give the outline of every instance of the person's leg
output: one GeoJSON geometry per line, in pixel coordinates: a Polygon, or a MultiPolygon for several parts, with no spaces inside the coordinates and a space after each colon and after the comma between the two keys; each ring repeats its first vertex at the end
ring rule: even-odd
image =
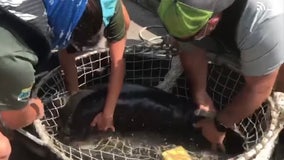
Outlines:
{"type": "Polygon", "coordinates": [[[10,156],[11,152],[11,146],[9,141],[7,137],[2,134],[0,130],[0,160],[8,160],[10,156]]]}
{"type": "Polygon", "coordinates": [[[188,45],[190,46],[190,50],[187,50],[187,52],[184,51],[180,54],[180,58],[186,74],[188,79],[189,79],[190,87],[193,97],[196,103],[199,104],[199,109],[201,109],[205,111],[215,111],[214,105],[213,102],[208,94],[206,89],[207,87],[207,81],[208,63],[208,59],[207,59],[205,50],[195,47],[189,44],[188,45]]]}

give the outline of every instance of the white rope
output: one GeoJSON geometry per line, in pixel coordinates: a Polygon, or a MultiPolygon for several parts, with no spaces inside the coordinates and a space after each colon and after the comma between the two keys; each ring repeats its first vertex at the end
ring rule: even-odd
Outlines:
{"type": "Polygon", "coordinates": [[[54,147],[54,144],[48,133],[45,128],[42,124],[40,120],[36,120],[35,119],[34,124],[36,131],[39,135],[39,136],[41,139],[44,145],[48,147],[50,150],[51,151],[57,155],[57,156],[63,160],[73,160],[69,158],[64,154],[64,153],[54,147]]]}
{"type": "Polygon", "coordinates": [[[41,146],[44,146],[45,144],[42,140],[38,138],[29,132],[23,129],[18,129],[17,132],[18,132],[24,136],[25,136],[30,139],[36,143],[41,146]]]}
{"type": "Polygon", "coordinates": [[[147,39],[143,34],[143,32],[144,32],[150,29],[155,28],[162,28],[166,29],[161,25],[150,25],[152,26],[147,26],[142,28],[139,32],[139,38],[144,41],[149,42],[151,44],[160,44],[163,38],[164,37],[168,35],[168,34],[161,36],[155,36],[151,38],[147,39]],[[156,42],[155,42],[156,40],[161,40],[156,42]]]}
{"type": "Polygon", "coordinates": [[[284,120],[284,93],[278,92],[274,92],[268,99],[271,109],[271,123],[268,130],[265,133],[262,137],[260,142],[251,149],[248,151],[235,157],[234,159],[239,160],[245,160],[249,159],[260,160],[269,160],[274,150],[277,140],[279,134],[283,128],[284,120]]]}

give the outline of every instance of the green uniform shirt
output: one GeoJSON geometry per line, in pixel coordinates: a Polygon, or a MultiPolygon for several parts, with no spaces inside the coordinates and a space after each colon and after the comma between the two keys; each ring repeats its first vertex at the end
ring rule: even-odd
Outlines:
{"type": "Polygon", "coordinates": [[[0,71],[0,111],[6,110],[19,109],[25,106],[30,96],[31,89],[35,79],[34,75],[35,69],[34,71],[33,65],[37,63],[38,59],[37,57],[25,44],[17,35],[12,33],[12,32],[1,26],[0,27],[0,71]]]}

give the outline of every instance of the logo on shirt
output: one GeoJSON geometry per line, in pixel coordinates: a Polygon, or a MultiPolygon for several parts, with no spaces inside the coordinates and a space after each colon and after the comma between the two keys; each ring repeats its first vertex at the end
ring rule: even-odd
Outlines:
{"type": "Polygon", "coordinates": [[[25,102],[29,100],[31,94],[32,86],[34,85],[32,85],[27,88],[22,89],[20,94],[18,96],[17,100],[23,102],[25,102]]]}

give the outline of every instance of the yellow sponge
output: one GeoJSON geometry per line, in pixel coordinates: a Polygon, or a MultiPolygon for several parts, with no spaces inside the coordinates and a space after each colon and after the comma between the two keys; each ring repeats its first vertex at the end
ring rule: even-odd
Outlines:
{"type": "Polygon", "coordinates": [[[164,160],[192,160],[191,156],[187,153],[187,152],[182,146],[178,146],[178,147],[168,150],[164,151],[162,154],[164,160]]]}

